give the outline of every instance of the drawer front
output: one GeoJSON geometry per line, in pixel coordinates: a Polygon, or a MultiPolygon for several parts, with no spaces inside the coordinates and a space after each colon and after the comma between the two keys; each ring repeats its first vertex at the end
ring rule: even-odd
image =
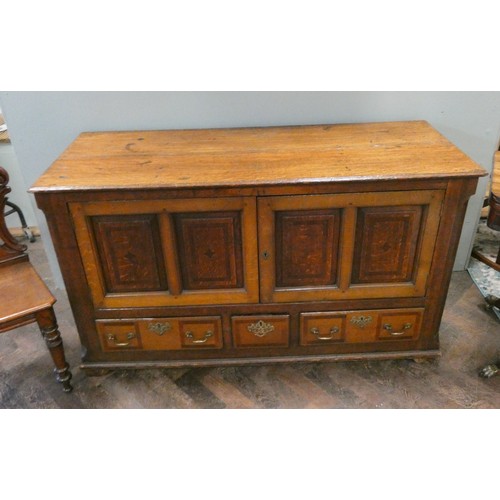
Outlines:
{"type": "Polygon", "coordinates": [[[222,338],[221,317],[190,317],[168,318],[142,319],[132,322],[126,321],[97,321],[97,327],[101,340],[102,350],[123,350],[130,349],[153,350],[216,349],[222,348],[222,338]],[[133,338],[129,338],[131,332],[135,334],[133,338]]]}
{"type": "Polygon", "coordinates": [[[222,346],[221,323],[220,318],[214,319],[183,318],[178,321],[179,335],[182,348],[199,348],[204,347],[221,348],[222,346]]]}
{"type": "Polygon", "coordinates": [[[112,321],[108,322],[97,322],[97,327],[103,351],[128,350],[132,350],[141,349],[142,347],[140,336],[136,322],[132,321],[112,321]]]}
{"type": "Polygon", "coordinates": [[[372,310],[366,310],[342,312],[302,313],[300,317],[300,345],[316,345],[340,342],[353,343],[368,343],[392,340],[415,340],[419,337],[424,309],[420,308],[416,309],[372,310]]]}
{"type": "Polygon", "coordinates": [[[401,310],[393,309],[395,310],[367,311],[359,311],[347,313],[346,320],[346,342],[374,342],[388,340],[415,340],[419,337],[422,317],[424,309],[407,309],[401,310]]]}
{"type": "Polygon", "coordinates": [[[288,347],[289,343],[289,315],[269,315],[265,316],[259,315],[257,316],[233,316],[231,320],[233,342],[236,347],[288,347]]]}
{"type": "Polygon", "coordinates": [[[302,313],[300,317],[300,345],[311,345],[326,344],[344,341],[345,337],[346,313],[302,313]]]}
{"type": "Polygon", "coordinates": [[[380,316],[378,331],[378,340],[415,339],[419,337],[422,313],[418,311],[412,312],[399,312],[393,312],[381,313],[380,316]]]}

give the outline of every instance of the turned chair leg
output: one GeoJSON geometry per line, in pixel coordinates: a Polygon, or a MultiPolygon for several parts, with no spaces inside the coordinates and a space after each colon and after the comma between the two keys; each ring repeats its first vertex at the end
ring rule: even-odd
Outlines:
{"type": "Polygon", "coordinates": [[[65,359],[63,343],[58,327],[55,315],[52,306],[36,313],[36,319],[43,337],[46,343],[55,365],[54,371],[58,382],[62,383],[64,392],[71,392],[73,388],[70,383],[72,375],[69,369],[69,365],[65,359]]]}

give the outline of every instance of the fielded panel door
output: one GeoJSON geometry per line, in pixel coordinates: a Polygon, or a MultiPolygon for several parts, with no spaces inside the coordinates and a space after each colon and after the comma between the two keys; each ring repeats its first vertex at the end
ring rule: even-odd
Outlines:
{"type": "Polygon", "coordinates": [[[70,203],[70,209],[83,262],[93,300],[97,307],[107,308],[242,303],[259,302],[257,260],[256,203],[253,197],[233,197],[217,199],[176,199],[121,202],[102,202],[70,203]]]}
{"type": "Polygon", "coordinates": [[[443,194],[442,190],[411,191],[302,196],[262,197],[258,199],[259,229],[259,253],[261,302],[274,302],[424,296],[438,228],[443,194]]]}

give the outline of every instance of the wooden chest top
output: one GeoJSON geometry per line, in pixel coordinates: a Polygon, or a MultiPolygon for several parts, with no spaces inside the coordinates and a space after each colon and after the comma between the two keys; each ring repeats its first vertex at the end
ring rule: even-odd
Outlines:
{"type": "Polygon", "coordinates": [[[425,121],[253,128],[109,132],[86,132],[81,134],[37,181],[29,191],[38,192],[173,188],[187,188],[305,184],[367,180],[421,179],[441,177],[476,177],[486,175],[485,171],[433,128],[425,121]]]}

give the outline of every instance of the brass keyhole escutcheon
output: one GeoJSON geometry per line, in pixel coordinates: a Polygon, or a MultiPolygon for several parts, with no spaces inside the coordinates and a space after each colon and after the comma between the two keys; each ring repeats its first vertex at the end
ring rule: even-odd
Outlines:
{"type": "Polygon", "coordinates": [[[269,251],[265,250],[262,254],[262,256],[264,260],[268,260],[270,258],[270,254],[269,251]]]}
{"type": "Polygon", "coordinates": [[[251,333],[258,337],[263,337],[270,333],[270,332],[274,331],[275,327],[270,323],[265,322],[262,320],[260,320],[255,323],[253,323],[247,326],[247,330],[251,333]]]}
{"type": "Polygon", "coordinates": [[[353,316],[350,321],[351,323],[352,324],[359,328],[364,328],[371,323],[372,323],[373,317],[368,315],[367,316],[361,315],[359,316],[353,316]]]}
{"type": "Polygon", "coordinates": [[[164,333],[171,331],[172,328],[170,323],[168,322],[158,322],[156,323],[150,323],[148,326],[148,330],[160,336],[164,335],[164,333]]]}

